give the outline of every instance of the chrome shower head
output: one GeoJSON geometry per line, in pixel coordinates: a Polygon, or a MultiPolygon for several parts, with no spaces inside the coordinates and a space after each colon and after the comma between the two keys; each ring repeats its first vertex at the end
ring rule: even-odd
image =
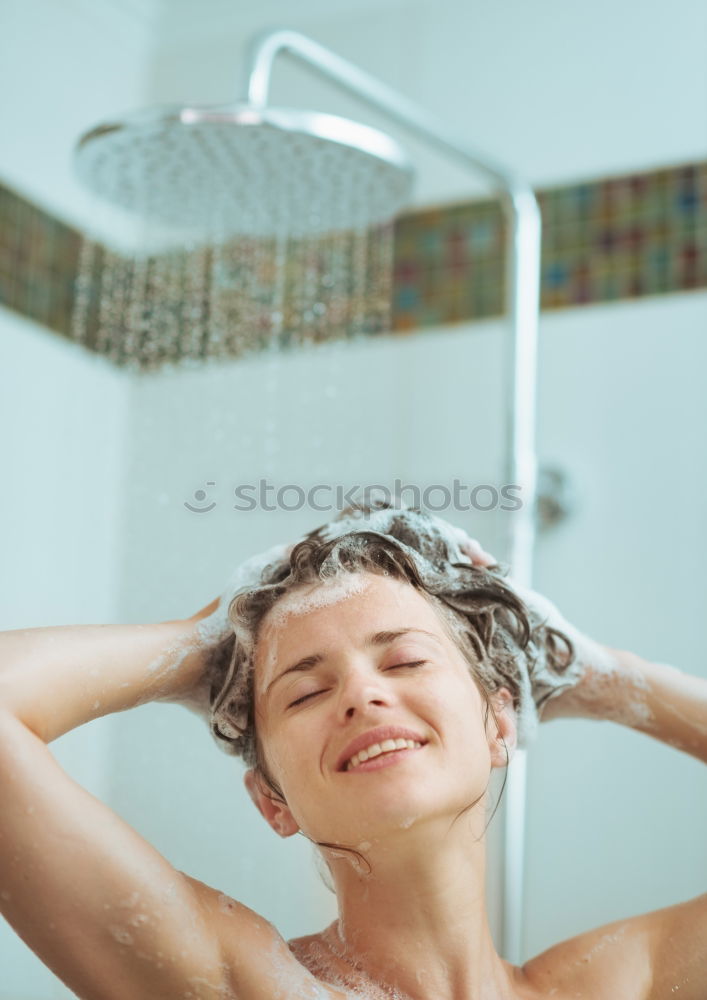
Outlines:
{"type": "Polygon", "coordinates": [[[333,115],[299,110],[235,104],[203,107],[171,107],[146,110],[91,129],[80,138],[74,155],[77,175],[91,192],[153,224],[186,233],[226,239],[238,235],[265,237],[285,233],[291,236],[309,236],[326,232],[360,229],[389,221],[410,198],[414,169],[396,141],[377,129],[333,115]]]}

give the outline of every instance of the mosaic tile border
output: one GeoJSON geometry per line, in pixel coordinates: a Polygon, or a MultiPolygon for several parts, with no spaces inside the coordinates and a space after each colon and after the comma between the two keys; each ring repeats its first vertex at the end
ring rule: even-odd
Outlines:
{"type": "MultiPolygon", "coordinates": [[[[537,192],[543,223],[541,309],[550,310],[707,287],[707,162],[571,185],[537,192]]],[[[398,219],[396,231],[393,324],[397,331],[491,317],[504,313],[505,291],[504,255],[506,224],[499,201],[488,200],[418,212],[398,219]]]]}
{"type": "Polygon", "coordinates": [[[82,238],[79,232],[6,187],[0,185],[0,303],[5,306],[34,320],[61,335],[69,337],[79,254],[82,238]]]}
{"type": "MultiPolygon", "coordinates": [[[[707,287],[707,162],[703,162],[575,184],[537,192],[543,223],[541,309],[551,310],[707,287]]],[[[504,313],[505,289],[504,257],[506,224],[499,202],[490,199],[412,212],[395,222],[392,330],[399,332],[493,317],[504,313]]],[[[79,232],[0,184],[0,303],[70,339],[73,302],[82,238],[79,232]]]]}

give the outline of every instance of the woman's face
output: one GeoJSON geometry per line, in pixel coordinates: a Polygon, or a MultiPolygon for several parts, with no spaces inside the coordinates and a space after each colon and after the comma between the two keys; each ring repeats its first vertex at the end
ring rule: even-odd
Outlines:
{"type": "MultiPolygon", "coordinates": [[[[311,839],[355,846],[409,827],[416,822],[451,819],[486,791],[491,767],[505,765],[506,759],[492,712],[484,728],[485,703],[471,675],[467,662],[450,637],[433,605],[412,586],[394,578],[360,572],[328,584],[307,586],[280,601],[262,621],[255,656],[255,705],[258,734],[270,773],[284,793],[288,808],[258,804],[273,827],[286,836],[300,828],[311,839]],[[349,762],[351,743],[362,737],[365,746],[383,741],[376,728],[399,727],[423,746],[378,755],[365,762],[349,762]]],[[[502,706],[511,699],[507,692],[496,701],[509,751],[514,744],[514,725],[502,706]]],[[[476,807],[484,818],[484,800],[476,807]]],[[[247,783],[254,794],[252,774],[247,783]]]]}

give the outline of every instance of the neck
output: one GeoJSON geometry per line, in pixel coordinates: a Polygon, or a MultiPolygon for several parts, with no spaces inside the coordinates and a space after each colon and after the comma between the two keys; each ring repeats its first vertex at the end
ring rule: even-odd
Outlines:
{"type": "Polygon", "coordinates": [[[347,861],[341,853],[329,858],[339,903],[339,920],[327,930],[325,939],[330,948],[366,973],[373,981],[390,990],[391,997],[401,994],[408,1000],[517,1000],[521,973],[498,955],[494,946],[487,918],[485,896],[485,839],[475,840],[469,815],[449,827],[449,821],[421,823],[384,843],[360,845],[368,865],[347,861]]]}

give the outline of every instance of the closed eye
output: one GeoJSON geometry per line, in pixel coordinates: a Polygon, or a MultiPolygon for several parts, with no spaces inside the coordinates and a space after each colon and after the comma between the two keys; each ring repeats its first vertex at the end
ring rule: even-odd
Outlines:
{"type": "Polygon", "coordinates": [[[301,697],[293,702],[288,706],[289,708],[294,707],[314,697],[319,694],[323,693],[323,691],[316,691],[301,697]]]}
{"type": "MultiPolygon", "coordinates": [[[[419,660],[393,665],[387,668],[386,671],[404,668],[412,668],[424,665],[428,661],[424,660],[419,660]]],[[[320,694],[324,693],[324,689],[318,691],[312,692],[297,699],[291,703],[288,707],[289,708],[295,707],[320,694]]]]}
{"type": "Polygon", "coordinates": [[[397,669],[407,667],[415,667],[423,665],[428,661],[424,660],[419,660],[400,664],[396,664],[385,669],[390,670],[397,669]]]}

